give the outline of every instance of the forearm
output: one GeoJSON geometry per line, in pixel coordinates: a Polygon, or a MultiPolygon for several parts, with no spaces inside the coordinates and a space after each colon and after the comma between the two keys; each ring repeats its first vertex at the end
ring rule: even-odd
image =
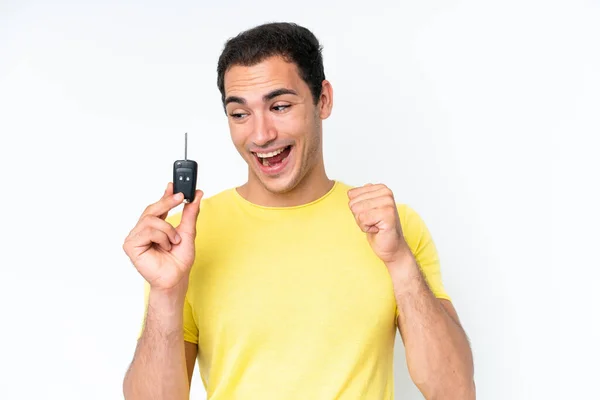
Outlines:
{"type": "Polygon", "coordinates": [[[144,331],[138,342],[133,360],[124,380],[123,387],[124,395],[126,400],[149,399],[162,400],[164,399],[189,399],[189,384],[186,366],[183,333],[183,307],[184,295],[168,295],[151,291],[148,300],[148,307],[144,331]]]}
{"type": "Polygon", "coordinates": [[[474,370],[471,349],[466,335],[459,323],[448,314],[438,299],[433,295],[413,257],[406,257],[400,262],[388,266],[392,279],[396,301],[399,311],[398,323],[405,347],[408,369],[414,382],[427,399],[454,399],[467,400],[476,398],[473,380],[474,370]]]}

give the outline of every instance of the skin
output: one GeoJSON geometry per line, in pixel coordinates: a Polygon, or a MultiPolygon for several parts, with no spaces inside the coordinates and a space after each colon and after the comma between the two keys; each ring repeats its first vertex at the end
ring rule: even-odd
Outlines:
{"type": "Polygon", "coordinates": [[[327,176],[324,167],[322,147],[322,121],[330,116],[333,103],[333,92],[331,84],[327,81],[322,82],[322,92],[316,107],[309,88],[299,75],[296,66],[286,62],[278,56],[252,67],[234,66],[225,75],[226,110],[232,141],[237,150],[248,165],[248,182],[237,189],[239,193],[249,201],[266,206],[291,206],[305,203],[321,197],[332,187],[333,183],[327,176]],[[292,144],[293,146],[286,169],[276,176],[268,176],[261,172],[251,151],[262,151],[292,144]],[[286,89],[296,94],[283,94],[264,100],[264,96],[275,92],[280,89],[286,89]]]}
{"type": "Polygon", "coordinates": [[[173,185],[169,182],[161,199],[147,207],[123,243],[123,249],[137,270],[151,286],[144,330],[137,344],[133,359],[124,379],[123,390],[125,399],[188,399],[194,361],[197,350],[196,345],[183,342],[183,308],[189,274],[195,255],[196,224],[203,192],[197,189],[194,202],[184,205],[181,222],[176,228],[165,221],[169,211],[183,202],[182,193],[173,194],[173,185]]]}
{"type": "Polygon", "coordinates": [[[368,242],[375,253],[386,265],[392,281],[397,304],[399,311],[398,326],[404,344],[409,372],[413,381],[426,399],[458,399],[466,400],[475,399],[474,369],[471,349],[466,335],[460,323],[456,310],[450,301],[436,298],[429,288],[413,255],[404,237],[393,192],[384,184],[367,184],[350,190],[348,194],[350,208],[358,225],[366,234],[368,242]]]}
{"type": "MultiPolygon", "coordinates": [[[[322,82],[322,93],[315,105],[309,88],[299,75],[296,67],[279,57],[272,57],[254,66],[233,66],[225,74],[226,111],[233,144],[248,166],[248,181],[235,190],[250,202],[265,206],[295,206],[316,200],[330,190],[334,182],[327,177],[324,166],[322,147],[322,121],[330,116],[333,104],[332,85],[326,80],[322,82]],[[262,173],[252,152],[267,151],[292,144],[288,165],[277,176],[262,173]]],[[[189,272],[193,263],[195,231],[202,193],[198,191],[194,202],[185,205],[180,226],[174,228],[164,221],[169,210],[182,203],[182,198],[174,196],[170,182],[161,199],[147,208],[124,242],[123,248],[140,274],[151,284],[145,328],[136,348],[133,361],[124,379],[123,388],[126,399],[187,399],[198,350],[196,344],[184,342],[182,333],[183,319],[182,312],[189,272]]],[[[407,363],[413,381],[427,399],[475,399],[471,350],[455,309],[451,302],[434,298],[404,238],[392,191],[383,184],[368,184],[348,191],[348,212],[352,213],[375,253],[388,268],[400,314],[398,318],[399,330],[406,349],[407,363]]]]}

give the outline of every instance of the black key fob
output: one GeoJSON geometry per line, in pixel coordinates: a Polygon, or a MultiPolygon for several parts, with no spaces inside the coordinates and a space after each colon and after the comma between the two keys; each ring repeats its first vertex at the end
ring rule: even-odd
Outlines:
{"type": "Polygon", "coordinates": [[[179,160],[174,162],[173,171],[173,182],[174,186],[173,193],[175,194],[180,192],[184,194],[184,201],[189,202],[193,202],[195,196],[197,176],[197,165],[196,161],[190,160],[179,160]]]}
{"type": "Polygon", "coordinates": [[[195,197],[197,178],[197,171],[198,165],[196,161],[187,159],[187,132],[185,135],[185,159],[175,161],[173,165],[173,195],[180,192],[184,194],[184,202],[191,203],[195,197]]]}

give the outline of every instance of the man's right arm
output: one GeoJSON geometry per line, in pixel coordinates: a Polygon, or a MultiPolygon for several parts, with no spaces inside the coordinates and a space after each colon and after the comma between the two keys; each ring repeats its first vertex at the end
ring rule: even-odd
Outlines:
{"type": "Polygon", "coordinates": [[[185,291],[178,290],[179,293],[155,291],[151,290],[149,294],[147,311],[144,329],[137,345],[133,360],[123,382],[123,391],[126,400],[149,399],[164,400],[180,400],[189,399],[191,380],[197,353],[197,345],[183,341],[183,309],[185,298],[185,291]]]}
{"type": "Polygon", "coordinates": [[[184,205],[182,213],[177,213],[167,220],[168,212],[182,203],[184,199],[182,193],[174,193],[172,182],[169,182],[160,200],[146,207],[140,218],[123,242],[123,249],[131,261],[150,287],[143,330],[137,345],[132,362],[124,378],[123,391],[126,400],[182,400],[189,399],[190,383],[192,373],[187,371],[190,364],[193,372],[193,360],[197,352],[184,344],[183,316],[190,271],[195,259],[195,248],[196,228],[203,191],[196,190],[194,201],[184,205]]]}

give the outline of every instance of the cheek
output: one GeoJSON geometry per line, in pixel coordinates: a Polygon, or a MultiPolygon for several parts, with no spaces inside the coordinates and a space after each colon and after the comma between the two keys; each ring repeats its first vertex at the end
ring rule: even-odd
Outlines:
{"type": "Polygon", "coordinates": [[[245,131],[244,127],[239,125],[230,124],[230,136],[233,143],[235,147],[241,149],[245,147],[248,136],[245,131]]]}
{"type": "Polygon", "coordinates": [[[295,141],[297,145],[306,146],[306,142],[311,131],[310,132],[311,127],[308,126],[302,118],[289,118],[287,119],[281,118],[274,121],[273,126],[278,134],[279,138],[286,139],[291,139],[295,141]]]}

